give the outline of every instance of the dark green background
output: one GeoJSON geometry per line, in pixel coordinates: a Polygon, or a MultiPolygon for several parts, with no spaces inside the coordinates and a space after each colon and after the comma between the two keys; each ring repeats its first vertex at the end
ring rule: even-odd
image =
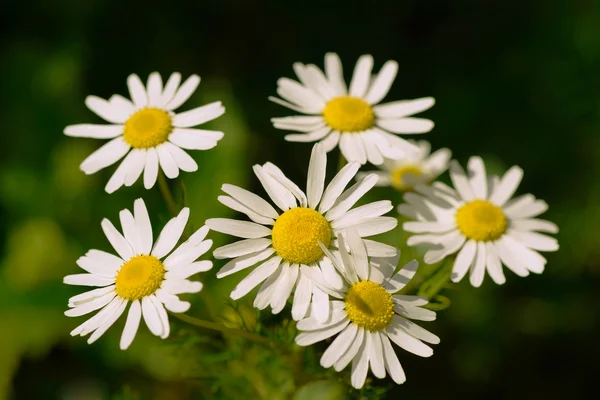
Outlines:
{"type": "MultiPolygon", "coordinates": [[[[475,1],[209,1],[186,2],[4,1],[0,18],[1,135],[0,168],[0,398],[34,399],[158,398],[288,398],[307,380],[331,378],[316,365],[322,346],[305,352],[304,371],[289,370],[299,352],[282,355],[174,322],[174,333],[166,342],[150,336],[143,327],[129,352],[117,350],[122,321],[92,347],[67,333],[83,320],[63,317],[68,297],[80,291],[61,284],[63,275],[78,272],[74,260],[90,248],[109,249],[99,225],[104,216],[116,222],[118,213],[142,195],[149,206],[156,230],[169,218],[157,190],[145,191],[140,183],[109,196],[102,190],[114,167],[89,177],[78,171],[79,162],[100,145],[100,141],[68,138],[61,133],[65,125],[100,121],[82,103],[87,94],[108,98],[115,93],[126,94],[126,75],[136,71],[144,80],[151,71],[202,75],[201,87],[183,109],[222,99],[228,112],[208,127],[225,131],[225,138],[212,151],[191,153],[201,166],[199,172],[183,175],[196,228],[207,218],[233,215],[216,201],[221,183],[235,183],[263,193],[251,173],[251,164],[273,161],[303,188],[311,145],[287,143],[268,119],[294,114],[266,100],[275,93],[278,77],[293,77],[292,62],[299,61],[322,65],[325,52],[339,52],[348,79],[358,55],[373,53],[377,69],[389,58],[400,62],[399,74],[386,100],[434,96],[438,103],[423,115],[434,120],[437,127],[424,137],[436,148],[448,146],[463,164],[473,153],[483,156],[492,172],[500,173],[516,163],[526,171],[519,193],[531,192],[551,205],[544,217],[559,224],[560,251],[549,255],[545,274],[521,279],[508,272],[506,285],[496,286],[487,279],[478,291],[465,282],[443,293],[454,302],[435,322],[422,324],[442,338],[432,358],[424,359],[399,351],[409,381],[400,387],[376,380],[391,398],[509,398],[516,399],[593,398],[600,355],[599,285],[600,165],[600,5],[595,0],[475,1]]],[[[242,276],[233,276],[217,283],[213,271],[199,275],[207,287],[194,301],[190,314],[216,320],[237,315],[227,304],[227,294],[242,276]]],[[[347,393],[334,378],[297,392],[297,398],[341,398],[347,393]]],[[[283,343],[293,338],[293,328],[276,328],[285,322],[286,310],[281,317],[260,316],[260,331],[283,343]]],[[[400,199],[398,194],[378,188],[370,197],[400,199]]],[[[365,397],[383,396],[374,388],[363,393],[365,397]]],[[[254,324],[255,314],[244,308],[245,318],[254,324]]],[[[333,173],[338,153],[333,152],[329,163],[333,173]]],[[[228,239],[213,234],[219,245],[228,239]]]]}

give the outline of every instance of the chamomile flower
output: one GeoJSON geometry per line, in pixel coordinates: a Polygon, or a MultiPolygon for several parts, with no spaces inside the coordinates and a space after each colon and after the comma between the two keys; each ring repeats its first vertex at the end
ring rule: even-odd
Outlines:
{"type": "Polygon", "coordinates": [[[477,288],[482,284],[486,270],[495,283],[502,285],[505,281],[502,264],[519,276],[527,276],[529,272],[542,273],[547,261],[537,251],[558,251],[558,242],[553,238],[537,232],[558,233],[558,227],[552,222],[534,218],[548,209],[548,205],[530,194],[511,199],[524,175],[522,169],[514,165],[501,179],[495,176],[487,176],[484,163],[480,157],[471,157],[468,163],[468,175],[456,161],[451,162],[450,174],[455,190],[439,181],[430,186],[419,185],[415,188],[418,193],[407,193],[404,197],[406,203],[399,206],[400,213],[417,221],[404,222],[404,230],[417,234],[408,239],[407,243],[412,246],[423,245],[431,246],[424,257],[425,262],[431,264],[441,261],[447,256],[458,252],[451,277],[452,281],[459,282],[470,270],[470,283],[477,288]]]}
{"type": "Polygon", "coordinates": [[[395,294],[409,282],[416,272],[418,265],[414,260],[394,274],[398,257],[369,260],[364,242],[356,231],[348,230],[347,237],[350,253],[346,251],[341,234],[338,238],[341,245],[339,255],[331,254],[324,246],[324,250],[343,279],[342,287],[334,287],[308,267],[302,266],[302,271],[312,280],[313,284],[330,295],[333,299],[329,301],[330,317],[324,323],[311,314],[297,323],[297,328],[302,332],[296,338],[296,343],[302,347],[336,336],[320,359],[321,365],[326,368],[333,366],[336,371],[341,371],[352,361],[351,383],[356,388],[361,388],[365,381],[369,368],[377,378],[385,378],[387,372],[396,383],[401,384],[406,380],[405,374],[395,353],[390,340],[403,349],[419,356],[428,357],[433,354],[433,350],[423,342],[435,344],[439,343],[439,338],[410,320],[433,321],[436,316],[435,312],[420,307],[428,303],[424,297],[395,294]]]}
{"type": "Polygon", "coordinates": [[[91,334],[87,342],[92,343],[105,333],[125,311],[127,305],[131,303],[120,343],[121,349],[127,349],[135,337],[142,316],[151,333],[164,339],[169,336],[170,328],[166,310],[181,314],[189,309],[191,303],[179,300],[178,295],[184,293],[196,293],[202,289],[202,283],[188,280],[191,275],[212,269],[212,261],[195,261],[211,248],[213,241],[204,239],[209,229],[203,226],[184,243],[172,252],[184,231],[189,215],[189,209],[185,208],[165,225],[154,245],[151,222],[143,200],[139,199],[134,202],[134,214],[125,208],[119,215],[123,231],[122,235],[107,218],[102,221],[101,226],[117,255],[98,250],[91,250],[77,260],[77,264],[88,273],[65,276],[64,284],[100,287],[69,298],[69,310],[64,313],[70,317],[85,315],[97,310],[97,314],[73,330],[70,334],[83,336],[91,334]]]}
{"type": "MultiPolygon", "coordinates": [[[[376,186],[390,186],[400,191],[411,191],[416,184],[428,184],[433,181],[441,174],[448,169],[449,161],[451,157],[451,151],[445,147],[430,154],[431,147],[429,142],[425,141],[420,141],[416,142],[410,141],[417,146],[417,150],[407,152],[405,156],[399,160],[385,159],[383,163],[380,167],[381,171],[372,171],[380,177],[376,186]]],[[[370,172],[360,173],[356,176],[360,177],[370,172]]]]}
{"type": "Polygon", "coordinates": [[[82,171],[89,175],[117,162],[125,157],[108,182],[105,189],[110,194],[124,185],[131,187],[144,172],[143,182],[146,189],[151,189],[156,182],[159,166],[168,178],[176,178],[181,170],[188,172],[196,171],[198,167],[193,158],[183,150],[207,150],[213,148],[223,136],[222,132],[191,128],[221,116],[225,110],[220,101],[215,102],[180,113],[173,113],[194,93],[201,79],[196,75],[192,75],[180,86],[181,76],[178,72],[172,74],[164,86],[160,75],[154,71],[149,77],[146,88],[136,74],[130,75],[127,80],[131,101],[119,95],[113,95],[108,101],[95,96],[88,96],[85,101],[88,108],[110,124],[105,125],[83,124],[67,126],[64,131],[67,136],[103,139],[112,139],[84,160],[80,166],[82,171]]]}
{"type": "Polygon", "coordinates": [[[325,57],[325,74],[313,64],[295,63],[293,67],[301,83],[285,78],[279,78],[277,92],[282,99],[270,96],[269,100],[306,115],[271,119],[275,128],[299,132],[301,134],[288,134],[284,139],[294,142],[321,142],[328,153],[338,145],[346,160],[379,165],[383,163],[384,158],[401,159],[406,151],[416,150],[413,145],[394,134],[415,134],[428,132],[435,126],[431,120],[409,117],[428,109],[435,103],[432,97],[378,104],[387,94],[397,74],[398,64],[394,61],[387,61],[378,74],[372,77],[373,59],[372,55],[362,55],[356,65],[349,88],[345,85],[341,62],[337,54],[328,52],[325,57]]]}
{"type": "MultiPolygon", "coordinates": [[[[255,307],[262,310],[270,305],[274,314],[280,312],[294,289],[292,316],[296,321],[305,316],[312,302],[313,315],[320,320],[327,320],[329,314],[327,294],[311,282],[300,270],[304,266],[323,276],[335,287],[341,287],[342,283],[329,259],[325,257],[319,243],[334,253],[339,253],[336,235],[349,227],[354,227],[362,237],[368,237],[392,230],[397,224],[396,218],[382,216],[393,208],[390,201],[380,201],[352,208],[359,199],[375,185],[378,177],[373,174],[365,177],[350,188],[344,191],[360,167],[360,163],[349,163],[338,173],[324,191],[327,158],[322,146],[317,144],[313,149],[308,170],[307,190],[306,194],[273,164],[255,165],[254,171],[272,201],[282,212],[278,211],[261,197],[236,186],[225,184],[221,189],[230,196],[221,196],[217,199],[225,205],[248,216],[253,222],[219,218],[206,220],[209,229],[246,239],[214,250],[214,258],[233,258],[216,274],[219,279],[259,264],[253,271],[238,284],[231,294],[232,299],[237,300],[262,283],[254,302],[255,307]]],[[[374,256],[393,256],[398,252],[394,247],[370,240],[365,240],[369,253],[374,256]]]]}

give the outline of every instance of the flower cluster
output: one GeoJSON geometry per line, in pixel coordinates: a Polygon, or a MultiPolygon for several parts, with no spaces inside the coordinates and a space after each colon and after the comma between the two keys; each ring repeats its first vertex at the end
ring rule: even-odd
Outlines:
{"type": "MultiPolygon", "coordinates": [[[[428,308],[428,298],[411,294],[406,285],[419,270],[416,259],[398,269],[400,249],[369,238],[398,228],[398,218],[386,215],[395,208],[389,199],[356,205],[374,186],[388,186],[405,194],[397,210],[403,217],[402,230],[413,233],[406,245],[425,247],[424,262],[432,265],[448,258],[452,268],[451,281],[458,282],[469,272],[471,285],[479,287],[487,273],[497,285],[506,282],[502,264],[519,276],[542,272],[547,261],[538,251],[557,251],[558,241],[542,233],[557,233],[554,223],[535,218],[547,209],[547,204],[528,194],[513,198],[524,173],[514,166],[501,177],[488,175],[481,157],[470,157],[466,173],[445,148],[432,152],[429,142],[408,140],[396,135],[428,133],[435,125],[428,119],[412,117],[434,105],[433,97],[379,104],[389,92],[399,65],[388,60],[377,74],[372,75],[373,58],[366,54],[357,61],[349,86],[344,81],[340,58],[331,52],[325,56],[325,72],[313,64],[292,66],[300,81],[282,78],[277,83],[278,96],[269,99],[303,115],[271,119],[275,128],[297,132],[284,137],[290,142],[315,142],[308,165],[305,191],[269,161],[252,169],[267,194],[264,198],[236,185],[224,184],[218,202],[246,216],[247,220],[212,218],[193,234],[186,228],[190,211],[186,206],[165,225],[155,241],[148,211],[142,198],[134,201],[133,212],[126,209],[119,213],[121,232],[107,218],[100,224],[116,254],[92,249],[76,262],[86,272],[64,277],[65,284],[96,287],[69,299],[67,316],[74,317],[98,312],[72,331],[71,335],[90,335],[88,343],[96,341],[129,308],[120,343],[122,349],[129,348],[143,319],[151,333],[164,339],[170,335],[168,313],[185,313],[192,304],[179,299],[179,294],[200,292],[202,284],[187,278],[213,268],[210,260],[196,261],[213,246],[206,237],[210,229],[242,239],[214,250],[214,259],[229,259],[215,275],[220,279],[245,270],[250,271],[230,293],[234,301],[257,289],[253,305],[261,311],[268,307],[277,315],[291,302],[290,312],[299,332],[295,342],[301,347],[332,338],[319,363],[340,372],[352,362],[351,385],[361,389],[369,370],[379,379],[389,375],[398,385],[407,380],[392,344],[424,358],[434,353],[426,343],[439,344],[439,338],[412,321],[433,321],[437,314],[428,308]],[[326,179],[328,153],[337,148],[345,161],[331,180],[326,179]],[[358,172],[367,162],[380,167],[376,172],[358,172]],[[448,169],[452,186],[435,180],[448,169]]],[[[142,174],[144,188],[152,189],[160,173],[173,180],[181,171],[194,172],[199,166],[185,150],[211,150],[224,136],[222,132],[192,128],[221,116],[226,111],[220,101],[178,113],[173,112],[191,97],[201,81],[195,74],[182,83],[180,73],[173,73],[164,85],[159,73],[151,73],[145,86],[136,74],[127,79],[131,100],[115,94],[108,100],[89,95],[85,105],[110,124],[83,124],[67,126],[65,135],[111,140],[83,161],[80,170],[89,175],[124,159],[106,184],[108,194],[135,183],[142,174]]]]}

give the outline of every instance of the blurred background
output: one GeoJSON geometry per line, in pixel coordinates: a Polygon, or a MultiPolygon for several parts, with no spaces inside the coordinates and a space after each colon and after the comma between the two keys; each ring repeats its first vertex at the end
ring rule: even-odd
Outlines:
{"type": "MultiPolygon", "coordinates": [[[[600,355],[600,247],[597,242],[600,217],[600,3],[594,0],[466,1],[263,1],[131,2],[81,1],[7,1],[0,16],[1,136],[0,165],[0,399],[251,399],[438,398],[593,399],[600,355]],[[250,170],[253,163],[274,162],[303,188],[311,145],[284,142],[284,132],[273,129],[269,118],[294,114],[268,101],[280,76],[293,77],[292,65],[296,60],[323,66],[323,55],[330,50],[340,53],[347,79],[360,54],[374,54],[377,71],[388,58],[400,62],[399,74],[386,100],[435,96],[437,104],[421,116],[435,120],[435,130],[420,137],[432,141],[433,148],[448,147],[462,164],[474,153],[483,156],[492,172],[500,173],[516,163],[526,171],[519,193],[531,192],[551,205],[544,217],[560,225],[560,251],[549,254],[545,274],[521,279],[507,271],[507,284],[497,287],[488,278],[478,291],[465,282],[443,291],[453,302],[435,322],[422,324],[442,338],[432,358],[422,359],[400,350],[398,354],[409,379],[403,386],[375,379],[362,393],[346,389],[347,375],[332,373],[317,366],[323,345],[304,351],[293,346],[294,328],[285,311],[279,316],[257,315],[251,307],[252,296],[234,305],[227,294],[243,276],[235,275],[217,282],[212,271],[198,275],[206,289],[192,297],[190,315],[260,332],[279,344],[273,349],[192,327],[172,318],[173,334],[162,342],[143,328],[127,352],[117,349],[124,319],[92,346],[68,333],[84,319],[64,317],[68,298],[82,290],[61,284],[63,275],[79,272],[74,260],[91,248],[110,250],[99,224],[104,216],[116,222],[119,210],[131,207],[135,197],[146,199],[156,231],[170,218],[157,188],[146,192],[140,183],[109,196],[103,189],[115,166],[88,177],[77,169],[82,160],[102,144],[99,140],[67,138],[61,133],[67,124],[101,122],[82,102],[89,93],[107,98],[116,93],[127,95],[125,80],[134,71],[145,80],[150,72],[200,74],[203,83],[183,109],[222,99],[228,112],[206,127],[226,132],[215,150],[190,152],[201,167],[197,173],[182,175],[195,228],[208,218],[234,215],[216,200],[222,183],[233,183],[264,194],[250,170]]],[[[399,202],[402,196],[393,190],[377,189],[364,201],[386,198],[399,202]]],[[[337,150],[329,155],[330,179],[337,163],[337,150]]],[[[394,245],[401,235],[400,231],[380,239],[394,245]]],[[[226,237],[212,234],[218,246],[225,243],[226,237]]],[[[174,181],[174,193],[181,199],[181,185],[174,181]]]]}

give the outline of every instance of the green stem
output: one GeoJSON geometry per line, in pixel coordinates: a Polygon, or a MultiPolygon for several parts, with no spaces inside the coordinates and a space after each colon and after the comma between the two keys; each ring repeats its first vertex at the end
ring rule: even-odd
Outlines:
{"type": "Polygon", "coordinates": [[[254,333],[226,327],[221,324],[209,321],[199,319],[183,314],[178,314],[170,313],[176,318],[189,324],[197,327],[219,331],[223,333],[241,337],[270,347],[274,344],[266,338],[260,335],[254,333]]]}
{"type": "Polygon", "coordinates": [[[161,193],[164,199],[168,209],[170,213],[173,217],[177,216],[179,212],[179,207],[174,200],[171,190],[164,174],[162,171],[159,171],[158,178],[158,185],[161,193]]]}

